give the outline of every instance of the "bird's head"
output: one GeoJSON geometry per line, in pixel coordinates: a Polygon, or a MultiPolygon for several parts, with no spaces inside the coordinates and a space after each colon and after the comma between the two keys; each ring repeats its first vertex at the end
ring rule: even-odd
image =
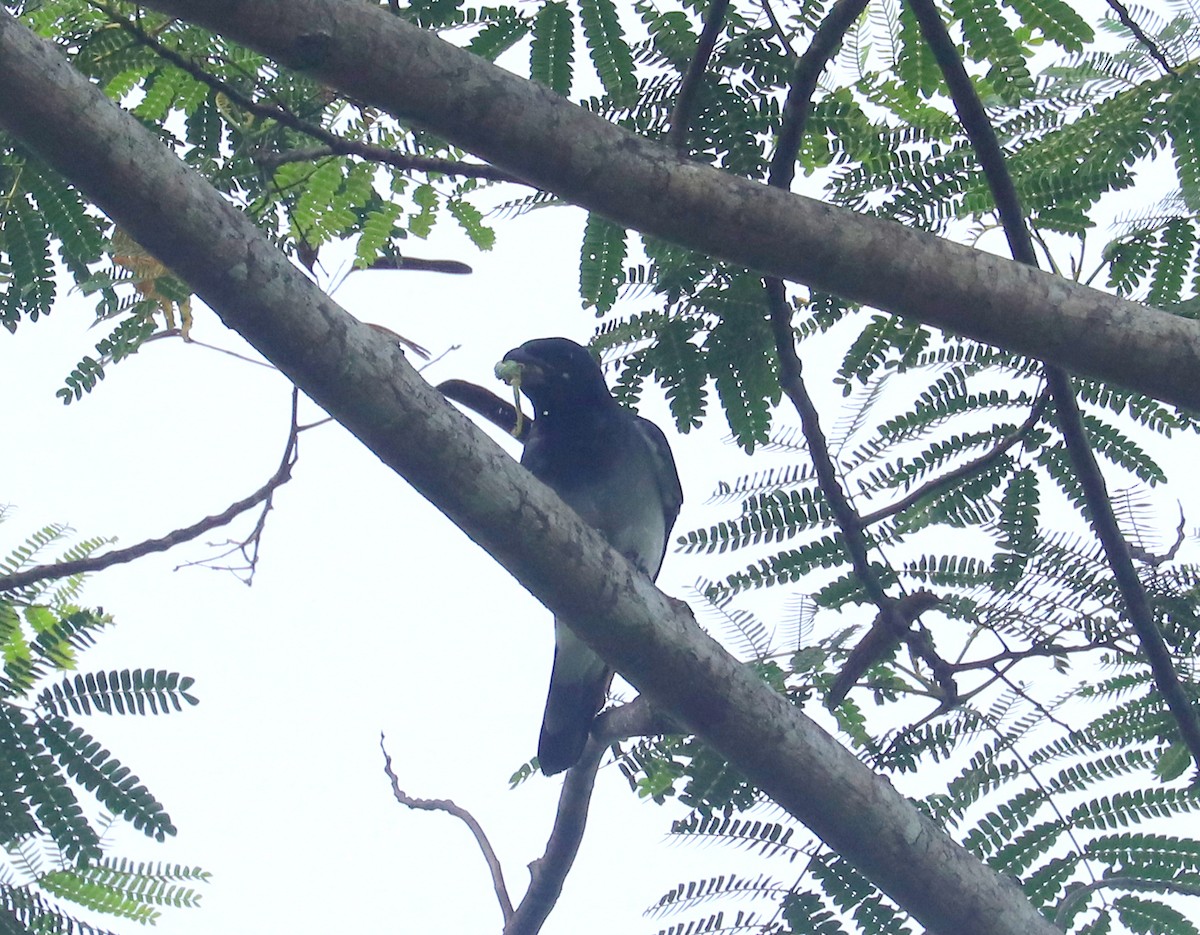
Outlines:
{"type": "Polygon", "coordinates": [[[544,338],[529,341],[508,352],[495,368],[496,376],[510,385],[516,386],[529,397],[540,415],[587,406],[614,404],[599,365],[586,348],[566,338],[544,338]]]}

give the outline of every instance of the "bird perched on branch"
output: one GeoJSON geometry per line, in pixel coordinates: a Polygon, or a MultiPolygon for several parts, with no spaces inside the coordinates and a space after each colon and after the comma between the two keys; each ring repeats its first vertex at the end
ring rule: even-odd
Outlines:
{"type": "MultiPolygon", "coordinates": [[[[683,501],[679,478],[666,437],[657,426],[622,407],[610,394],[600,367],[585,348],[563,337],[532,340],[510,351],[496,367],[497,376],[524,392],[536,411],[528,431],[521,463],[554,491],[613,546],[653,580],[660,570],[669,535],[683,501]]],[[[539,765],[544,774],[551,775],[572,767],[581,757],[594,718],[604,703],[613,670],[560,621],[556,620],[554,661],[538,749],[539,765]]]]}

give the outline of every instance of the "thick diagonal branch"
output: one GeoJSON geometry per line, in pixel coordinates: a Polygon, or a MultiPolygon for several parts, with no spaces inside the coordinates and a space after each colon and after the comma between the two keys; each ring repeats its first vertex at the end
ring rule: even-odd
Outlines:
{"type": "Polygon", "coordinates": [[[1065,366],[1073,372],[1115,382],[1169,402],[1200,409],[1200,323],[1167,314],[896,223],[791,194],[676,157],[673,150],[640,137],[574,105],[548,89],[507,72],[369,4],[322,0],[205,0],[150,0],[148,6],[218,30],[367,104],[383,108],[568,201],[630,227],[730,261],[962,335],[1065,366]]]}

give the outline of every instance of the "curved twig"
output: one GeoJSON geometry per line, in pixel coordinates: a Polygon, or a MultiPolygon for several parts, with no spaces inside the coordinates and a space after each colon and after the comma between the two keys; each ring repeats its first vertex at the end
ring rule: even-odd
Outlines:
{"type": "Polygon", "coordinates": [[[812,109],[812,99],[819,77],[840,46],[846,33],[868,5],[869,0],[837,0],[815,31],[810,45],[796,62],[783,112],[780,131],[770,169],[769,184],[783,188],[789,188],[794,175],[794,167],[802,136],[812,109]]]}
{"type": "Polygon", "coordinates": [[[514,912],[506,887],[500,862],[483,828],[470,812],[448,799],[422,799],[410,796],[400,789],[398,779],[392,767],[392,759],[385,746],[385,735],[381,732],[380,747],[385,759],[384,770],[390,782],[395,799],[401,804],[416,810],[443,811],[461,820],[474,836],[488,866],[507,930],[507,923],[513,918],[514,912]]]}
{"type": "MultiPolygon", "coordinates": [[[[399,153],[385,147],[345,139],[321,127],[303,120],[280,106],[258,102],[232,85],[206,71],[190,59],[160,42],[136,24],[105,9],[110,20],[161,57],[227,98],[237,107],[257,116],[272,120],[323,143],[326,150],[309,151],[310,158],[318,158],[322,155],[353,155],[402,170],[435,173],[451,176],[528,184],[515,176],[489,165],[459,162],[455,160],[399,153]]],[[[260,154],[255,157],[268,170],[286,162],[299,160],[286,154],[260,154]]]]}
{"type": "Polygon", "coordinates": [[[993,448],[913,490],[898,501],[861,517],[862,526],[868,527],[902,512],[927,497],[983,470],[1027,436],[1041,418],[1049,395],[1044,391],[1036,398],[1029,417],[1018,427],[998,442],[993,448]]]}
{"type": "Polygon", "coordinates": [[[1056,925],[1063,926],[1069,918],[1074,907],[1077,903],[1099,890],[1115,888],[1130,890],[1145,890],[1196,896],[1200,896],[1200,885],[1193,883],[1168,879],[1156,880],[1143,877],[1128,877],[1115,875],[1101,878],[1090,883],[1074,887],[1066,894],[1055,912],[1054,921],[1056,925]]]}

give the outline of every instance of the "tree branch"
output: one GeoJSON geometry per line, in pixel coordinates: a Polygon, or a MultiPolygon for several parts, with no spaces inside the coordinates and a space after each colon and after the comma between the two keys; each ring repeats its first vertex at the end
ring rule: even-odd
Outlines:
{"type": "Polygon", "coordinates": [[[0,593],[17,590],[43,580],[63,578],[101,570],[155,553],[165,551],[227,524],[241,514],[260,504],[264,505],[263,518],[270,508],[274,491],[289,480],[298,456],[298,434],[301,430],[296,421],[296,396],[293,392],[293,408],[292,423],[282,459],[276,471],[266,483],[251,495],[233,503],[222,512],[205,518],[189,526],[177,529],[159,538],[146,540],[130,547],[77,560],[37,566],[0,578],[0,593]]]}
{"type": "Polygon", "coordinates": [[[821,74],[840,46],[845,35],[868,4],[870,0],[837,0],[818,26],[808,47],[796,63],[782,115],[781,124],[769,172],[769,185],[789,190],[794,175],[796,158],[812,106],[812,98],[821,74]]]}
{"type": "Polygon", "coordinates": [[[1155,880],[1144,877],[1112,875],[1072,888],[1064,897],[1057,908],[1054,919],[1055,923],[1061,926],[1070,921],[1074,908],[1081,900],[1085,900],[1095,892],[1106,889],[1133,890],[1171,893],[1194,896],[1200,896],[1200,885],[1185,881],[1178,881],[1169,879],[1155,880]]]}
{"type": "Polygon", "coordinates": [[[280,106],[260,103],[237,88],[205,70],[189,58],[177,52],[143,30],[139,25],[104,9],[110,20],[165,60],[229,99],[237,107],[249,113],[272,120],[323,143],[325,148],[278,154],[264,154],[258,158],[259,163],[270,171],[287,162],[309,161],[326,156],[356,156],[404,171],[417,171],[453,176],[527,184],[517,177],[491,166],[467,163],[448,159],[400,153],[384,147],[343,138],[318,125],[307,122],[280,106]]]}
{"type": "Polygon", "coordinates": [[[506,927],[515,914],[508,894],[499,860],[483,828],[470,812],[448,799],[422,799],[413,797],[402,791],[392,765],[392,759],[385,745],[385,736],[380,734],[380,747],[385,760],[384,770],[390,782],[395,799],[401,804],[416,810],[443,811],[461,820],[471,832],[485,859],[506,927]]]}
{"type": "Polygon", "coordinates": [[[682,80],[676,102],[671,114],[670,124],[665,142],[681,156],[685,155],[687,150],[687,136],[695,105],[696,96],[705,71],[711,58],[724,18],[729,0],[711,0],[705,14],[703,28],[688,68],[682,80]]]}
{"type": "Polygon", "coordinates": [[[1029,416],[1021,425],[998,442],[992,448],[980,455],[914,489],[902,499],[861,517],[861,523],[865,528],[904,511],[929,496],[945,489],[985,469],[1023,439],[1041,419],[1049,395],[1043,392],[1035,400],[1029,416]]]}
{"type": "MultiPolygon", "coordinates": [[[[1068,454],[1083,492],[1095,535],[1100,540],[1132,625],[1151,668],[1156,687],[1173,716],[1196,765],[1200,770],[1200,717],[1179,680],[1171,656],[1154,617],[1153,610],[1116,519],[1107,488],[1083,426],[1081,414],[1069,375],[1059,367],[1047,364],[1044,371],[1068,454]]],[[[1036,268],[1037,258],[1018,197],[994,131],[933,0],[908,0],[946,81],[954,106],[987,177],[1014,260],[1036,268]]]]}
{"type": "Polygon", "coordinates": [[[153,8],[215,29],[352,96],[423,127],[540,188],[622,224],[745,266],[1040,359],[1180,405],[1200,408],[1200,323],[1165,313],[894,223],[780,191],[675,156],[674,151],[615,126],[541,86],[511,74],[374,6],[325,0],[264,0],[251,4],[228,0],[149,0],[153,8]]]}
{"type": "MultiPolygon", "coordinates": [[[[853,651],[832,686],[826,703],[832,711],[867,668],[894,649],[915,618],[899,611],[900,604],[888,596],[869,559],[863,521],[844,492],[819,421],[819,415],[803,380],[801,363],[796,347],[784,282],[780,277],[766,277],[764,281],[779,369],[779,384],[797,412],[818,483],[842,536],[842,548],[868,598],[877,608],[876,624],[853,651]]],[[[811,44],[797,62],[784,111],[781,132],[769,172],[769,186],[787,190],[793,178],[797,151],[806,125],[817,80],[864,6],[863,0],[839,0],[815,32],[811,44]]]]}
{"type": "Polygon", "coordinates": [[[592,727],[592,736],[603,745],[630,738],[668,734],[680,734],[688,732],[665,713],[655,708],[647,697],[640,695],[631,702],[607,709],[598,716],[592,727]]]}
{"type": "MultiPolygon", "coordinates": [[[[912,625],[920,614],[938,605],[942,600],[931,592],[920,590],[897,599],[885,598],[869,631],[850,653],[830,688],[825,703],[830,710],[835,709],[858,680],[870,667],[885,658],[897,648],[901,641],[910,638],[912,625]]],[[[951,673],[945,670],[946,664],[933,654],[930,644],[918,647],[917,651],[926,661],[939,679],[950,677],[951,673]]]]}
{"type": "Polygon", "coordinates": [[[531,879],[529,887],[512,917],[504,927],[504,935],[532,935],[539,931],[559,898],[564,880],[574,862],[584,832],[595,779],[606,746],[593,737],[589,739],[580,761],[566,772],[553,827],[544,854],[530,864],[531,879]]]}
{"type": "Polygon", "coordinates": [[[1145,33],[1132,17],[1127,7],[1119,0],[1107,0],[1107,4],[1117,15],[1119,19],[1131,32],[1139,43],[1143,45],[1151,56],[1163,69],[1167,73],[1177,77],[1177,72],[1154,41],[1145,33]]]}

